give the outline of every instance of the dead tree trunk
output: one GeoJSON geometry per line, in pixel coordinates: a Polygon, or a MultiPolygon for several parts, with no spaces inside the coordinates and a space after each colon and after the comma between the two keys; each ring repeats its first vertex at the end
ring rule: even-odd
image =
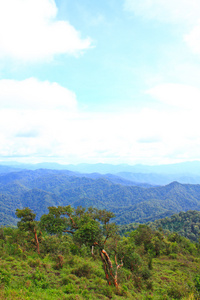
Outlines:
{"type": "Polygon", "coordinates": [[[101,259],[103,263],[105,275],[109,285],[111,285],[112,282],[116,288],[119,289],[118,278],[118,269],[123,266],[123,263],[121,259],[121,264],[118,264],[117,262],[117,258],[115,253],[115,258],[116,268],[115,272],[114,272],[112,263],[108,254],[103,248],[100,252],[101,259]]]}
{"type": "Polygon", "coordinates": [[[36,247],[38,254],[40,254],[39,246],[39,242],[36,230],[34,227],[34,233],[35,237],[36,247]]]}
{"type": "Polygon", "coordinates": [[[114,283],[118,290],[119,287],[118,282],[118,269],[122,267],[123,265],[122,258],[121,260],[121,264],[118,264],[117,261],[117,256],[115,252],[115,259],[116,269],[114,279],[114,283]]]}

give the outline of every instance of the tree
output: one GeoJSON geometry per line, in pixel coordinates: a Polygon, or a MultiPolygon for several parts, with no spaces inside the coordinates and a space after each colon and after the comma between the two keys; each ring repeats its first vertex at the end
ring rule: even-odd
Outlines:
{"type": "Polygon", "coordinates": [[[38,254],[40,254],[39,243],[37,231],[38,222],[36,220],[35,222],[36,214],[34,214],[30,208],[25,208],[23,209],[16,209],[16,216],[21,219],[17,224],[17,225],[20,230],[28,232],[34,235],[34,239],[35,241],[36,247],[38,254]]]}
{"type": "Polygon", "coordinates": [[[45,230],[48,233],[53,234],[57,234],[68,233],[72,234],[74,241],[78,242],[80,245],[84,244],[91,247],[91,252],[94,256],[94,248],[98,248],[101,260],[102,260],[107,281],[108,281],[109,285],[114,284],[118,289],[118,284],[117,275],[118,269],[123,265],[122,260],[120,264],[117,263],[117,258],[116,245],[118,237],[117,232],[117,227],[114,223],[110,223],[110,219],[114,217],[114,214],[105,210],[101,210],[91,207],[86,210],[85,208],[79,207],[75,209],[70,206],[49,207],[49,213],[42,216],[40,223],[41,228],[45,230]],[[107,240],[113,238],[113,244],[112,251],[114,252],[114,256],[116,267],[114,272],[114,270],[112,262],[108,253],[105,249],[105,247],[107,240]]]}

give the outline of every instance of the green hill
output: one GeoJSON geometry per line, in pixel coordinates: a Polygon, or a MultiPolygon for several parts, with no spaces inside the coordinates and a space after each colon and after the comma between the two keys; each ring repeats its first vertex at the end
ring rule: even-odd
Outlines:
{"type": "Polygon", "coordinates": [[[198,242],[200,237],[200,212],[198,211],[190,211],[192,210],[185,212],[180,212],[179,214],[175,214],[169,218],[160,219],[153,222],[147,224],[153,229],[157,229],[161,227],[165,230],[167,230],[171,232],[176,232],[180,235],[185,237],[193,241],[198,242]]]}
{"type": "Polygon", "coordinates": [[[43,170],[42,169],[33,171],[27,170],[5,174],[0,174],[0,199],[1,203],[0,212],[1,216],[0,223],[2,225],[17,223],[13,220],[16,208],[22,208],[27,206],[34,210],[37,214],[38,218],[47,211],[47,206],[70,205],[76,207],[80,205],[85,206],[94,206],[101,209],[105,208],[115,213],[116,216],[115,221],[119,224],[128,224],[134,222],[142,223],[166,217],[169,217],[178,212],[190,210],[200,210],[200,185],[182,184],[177,182],[173,182],[165,186],[153,187],[130,186],[128,185],[116,184],[106,178],[102,177],[94,179],[80,174],[78,176],[71,172],[67,171],[43,170]]]}
{"type": "Polygon", "coordinates": [[[35,221],[35,216],[29,209],[17,211],[20,221],[17,228],[0,228],[0,300],[23,300],[27,299],[54,300],[62,299],[87,300],[99,299],[106,300],[134,299],[141,300],[170,300],[174,299],[191,300],[198,300],[200,296],[200,251],[199,244],[193,243],[187,239],[174,233],[154,230],[145,225],[141,225],[134,231],[125,236],[119,236],[116,227],[108,220],[113,216],[109,212],[96,210],[86,210],[82,208],[75,210],[68,206],[56,208],[52,206],[48,214],[43,215],[40,222],[35,221]],[[66,228],[71,229],[64,233],[66,228]]]}
{"type": "MultiPolygon", "coordinates": [[[[186,212],[181,212],[177,214],[175,214],[170,217],[168,217],[156,220],[153,222],[147,222],[146,225],[148,225],[151,229],[155,230],[159,230],[160,228],[169,234],[169,232],[174,232],[180,235],[189,239],[194,242],[198,242],[200,238],[200,211],[194,211],[190,210],[186,212]]],[[[137,229],[140,224],[138,223],[131,223],[133,224],[121,225],[120,228],[120,234],[124,234],[126,232],[130,232],[136,229],[137,229]]]]}

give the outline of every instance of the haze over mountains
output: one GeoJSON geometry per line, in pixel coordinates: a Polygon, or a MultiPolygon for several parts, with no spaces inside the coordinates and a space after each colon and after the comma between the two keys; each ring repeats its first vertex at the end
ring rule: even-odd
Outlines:
{"type": "Polygon", "coordinates": [[[164,166],[136,166],[120,165],[116,166],[100,164],[94,165],[81,164],[76,166],[70,165],[64,166],[56,164],[48,164],[30,165],[14,164],[9,166],[3,165],[0,166],[0,225],[16,224],[15,210],[18,208],[29,207],[37,213],[38,218],[47,211],[47,206],[70,205],[76,207],[80,205],[85,207],[92,206],[102,209],[106,209],[115,213],[116,217],[114,221],[120,224],[126,224],[134,222],[140,222],[142,223],[166,217],[182,211],[195,210],[200,210],[200,184],[189,184],[183,184],[172,179],[187,178],[198,183],[200,183],[200,173],[199,162],[181,164],[164,166]],[[46,169],[37,169],[40,167],[46,167],[46,169]],[[55,170],[58,168],[63,168],[63,170],[55,170]],[[129,172],[132,170],[139,173],[129,172]],[[169,175],[167,171],[171,172],[169,175]]]}
{"type": "Polygon", "coordinates": [[[154,185],[162,185],[167,184],[173,181],[177,181],[181,183],[187,183],[196,184],[200,183],[200,161],[193,161],[191,162],[186,162],[173,164],[149,166],[150,165],[142,165],[140,164],[136,165],[118,164],[120,165],[104,164],[100,163],[96,164],[85,164],[85,163],[76,165],[68,164],[64,165],[56,163],[50,163],[26,164],[15,162],[0,162],[0,173],[8,172],[16,170],[20,170],[25,169],[34,170],[42,168],[44,169],[63,170],[67,170],[75,172],[89,174],[93,173],[106,174],[114,174],[129,181],[139,183],[146,183],[154,185]]]}

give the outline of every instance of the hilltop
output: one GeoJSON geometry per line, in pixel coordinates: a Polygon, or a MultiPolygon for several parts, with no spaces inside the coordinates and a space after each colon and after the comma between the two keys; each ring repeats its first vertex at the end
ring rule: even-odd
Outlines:
{"type": "Polygon", "coordinates": [[[146,184],[134,185],[130,185],[130,182],[121,180],[117,177],[87,174],[77,174],[71,171],[59,170],[38,169],[40,170],[24,170],[6,173],[0,175],[0,201],[1,205],[0,212],[0,225],[16,224],[15,210],[18,208],[29,207],[35,211],[40,219],[42,214],[46,213],[48,206],[69,205],[76,207],[81,205],[85,207],[92,206],[103,209],[108,209],[116,214],[115,222],[119,224],[126,224],[134,222],[138,222],[142,223],[170,216],[181,211],[194,210],[200,210],[200,184],[182,184],[177,182],[173,182],[164,186],[150,186],[146,184]],[[114,183],[119,180],[121,183],[114,183]]]}

